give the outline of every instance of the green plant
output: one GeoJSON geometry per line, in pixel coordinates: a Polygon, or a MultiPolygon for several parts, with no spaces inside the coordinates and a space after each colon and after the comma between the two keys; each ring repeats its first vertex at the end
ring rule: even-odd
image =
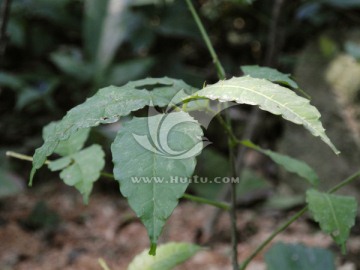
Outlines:
{"type": "Polygon", "coordinates": [[[130,82],[120,87],[111,86],[101,89],[92,97],[70,110],[62,120],[52,123],[45,128],[43,134],[44,144],[35,151],[30,180],[30,186],[36,171],[46,164],[52,171],[61,171],[60,176],[66,184],[76,187],[82,194],[86,203],[94,183],[101,175],[115,178],[119,182],[122,195],[127,198],[130,206],[140,218],[147,229],[151,243],[149,253],[155,256],[157,240],[165,223],[181,197],[199,202],[208,203],[230,212],[232,221],[233,253],[233,268],[237,269],[236,210],[236,181],[231,182],[232,193],[231,205],[189,195],[185,191],[190,182],[196,163],[196,157],[204,147],[203,134],[200,123],[190,115],[191,111],[204,111],[208,113],[207,119],[216,118],[228,136],[229,161],[232,168],[232,178],[237,178],[235,146],[248,147],[265,154],[287,170],[295,173],[306,179],[313,186],[306,194],[308,207],[304,208],[278,229],[263,243],[254,252],[240,267],[244,270],[249,263],[275,236],[286,228],[309,209],[317,222],[324,231],[332,236],[345,253],[345,244],[355,220],[357,204],[353,198],[330,194],[357,178],[360,173],[355,174],[327,192],[322,192],[315,190],[319,180],[314,171],[303,162],[260,147],[247,140],[238,139],[233,129],[230,115],[225,111],[225,118],[220,112],[234,103],[254,105],[270,113],[281,116],[286,120],[302,126],[325,143],[338,155],[339,152],[327,136],[320,120],[320,113],[307,99],[296,94],[291,88],[299,90],[297,84],[286,75],[270,68],[252,67],[247,66],[242,69],[247,76],[226,79],[224,70],[205,30],[190,0],[186,0],[215,64],[220,81],[214,84],[205,86],[200,91],[179,80],[168,78],[150,78],[130,82]],[[109,124],[119,121],[121,117],[126,117],[111,147],[114,166],[114,176],[102,172],[104,164],[104,154],[99,145],[95,145],[82,149],[88,135],[88,129],[103,124],[109,124]],[[149,107],[149,115],[145,117],[127,117],[132,113],[140,110],[149,107]],[[60,159],[50,161],[46,158],[54,153],[61,155],[60,159]],[[209,100],[215,100],[219,102],[217,107],[213,107],[209,100]],[[163,113],[156,112],[155,107],[165,108],[163,113]]]}

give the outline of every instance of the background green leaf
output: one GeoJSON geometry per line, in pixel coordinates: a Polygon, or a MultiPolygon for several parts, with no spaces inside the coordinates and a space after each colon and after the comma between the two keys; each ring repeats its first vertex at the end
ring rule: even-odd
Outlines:
{"type": "Polygon", "coordinates": [[[187,243],[169,243],[159,246],[156,256],[150,256],[147,249],[135,257],[128,267],[128,270],[168,270],[172,269],[177,265],[187,260],[201,250],[201,247],[193,244],[187,243]]]}
{"type": "Polygon", "coordinates": [[[319,179],[316,173],[308,164],[304,162],[288,156],[270,150],[266,150],[256,145],[250,141],[246,140],[241,142],[245,146],[260,152],[264,154],[270,158],[276,163],[281,166],[286,170],[290,172],[294,173],[307,180],[311,184],[315,186],[319,185],[319,179]]]}
{"type": "Polygon", "coordinates": [[[265,255],[265,259],[267,266],[267,270],[316,270],[335,270],[334,256],[331,252],[325,249],[321,248],[311,247],[307,247],[302,244],[286,244],[281,242],[273,245],[265,255]]]}
{"type": "Polygon", "coordinates": [[[306,199],[309,208],[315,220],[319,223],[320,227],[325,233],[330,234],[337,244],[341,245],[343,254],[346,250],[345,243],[350,233],[350,228],[355,224],[355,220],[357,213],[357,203],[354,197],[343,196],[319,192],[313,189],[306,192],[306,199]]]}
{"type": "Polygon", "coordinates": [[[244,66],[240,66],[245,75],[248,75],[254,78],[266,79],[272,82],[275,82],[283,84],[289,86],[293,88],[299,88],[299,87],[295,81],[290,78],[291,75],[282,73],[275,69],[267,67],[261,67],[257,65],[248,65],[244,66]]]}

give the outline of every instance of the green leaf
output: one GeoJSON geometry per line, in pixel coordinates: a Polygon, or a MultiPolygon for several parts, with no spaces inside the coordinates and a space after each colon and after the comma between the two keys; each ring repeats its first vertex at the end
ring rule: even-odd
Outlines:
{"type": "Polygon", "coordinates": [[[129,8],[130,1],[106,0],[99,1],[97,0],[85,0],[85,17],[83,29],[85,48],[88,56],[93,58],[93,62],[96,63],[98,73],[102,73],[109,67],[115,56],[117,49],[123,42],[131,31],[133,25],[136,20],[136,16],[129,8]]]}
{"type": "Polygon", "coordinates": [[[57,66],[57,68],[66,74],[75,78],[83,82],[89,81],[93,74],[93,68],[91,64],[84,62],[80,51],[76,49],[72,48],[72,50],[66,51],[60,51],[51,53],[50,58],[53,63],[57,66]]]}
{"type": "MultiPolygon", "coordinates": [[[[66,140],[62,141],[60,141],[54,151],[54,153],[56,153],[62,156],[66,156],[77,152],[81,149],[82,149],[88,137],[90,130],[90,128],[84,128],[86,129],[81,129],[77,131],[73,134],[66,140]]],[[[43,128],[43,139],[46,140],[46,138],[50,137],[56,130],[57,124],[60,122],[52,122],[43,128]]]]}
{"type": "Polygon", "coordinates": [[[299,87],[295,81],[290,78],[291,75],[282,73],[275,69],[267,67],[261,67],[257,65],[248,65],[246,66],[241,66],[241,68],[245,75],[248,75],[254,78],[257,78],[269,80],[269,81],[274,82],[280,83],[291,87],[295,89],[299,88],[299,87]]]}
{"type": "Polygon", "coordinates": [[[346,250],[345,243],[350,233],[350,228],[355,224],[355,220],[357,213],[357,203],[354,197],[336,195],[320,192],[312,189],[306,192],[306,201],[315,221],[319,223],[320,227],[325,233],[330,234],[337,244],[341,245],[343,254],[346,250]]]}
{"type": "Polygon", "coordinates": [[[121,85],[131,80],[137,79],[142,77],[143,75],[147,73],[150,68],[154,65],[155,61],[153,57],[148,57],[144,58],[139,58],[121,62],[121,63],[113,66],[110,72],[108,82],[117,85],[121,85]]]}
{"type": "Polygon", "coordinates": [[[68,156],[64,157],[52,162],[50,162],[48,166],[50,170],[54,171],[63,170],[60,174],[60,178],[64,181],[64,183],[70,186],[74,186],[83,196],[84,203],[88,203],[89,196],[92,190],[93,184],[100,176],[101,171],[105,164],[104,158],[105,154],[99,145],[93,145],[81,151],[68,156]]]}
{"type": "Polygon", "coordinates": [[[146,228],[153,248],[150,252],[155,253],[157,240],[166,221],[176,206],[179,198],[183,195],[189,183],[189,178],[193,173],[196,163],[195,156],[201,152],[202,146],[202,131],[197,121],[184,112],[175,112],[167,114],[162,114],[145,118],[135,118],[128,122],[124,123],[111,147],[113,158],[115,179],[119,181],[122,195],[127,198],[131,207],[142,221],[146,228]]]}
{"type": "Polygon", "coordinates": [[[152,78],[132,82],[120,87],[111,86],[101,89],[92,97],[87,99],[84,103],[77,106],[70,110],[62,120],[57,122],[52,128],[52,132],[48,134],[44,139],[44,143],[40,148],[36,149],[33,162],[33,167],[30,177],[30,185],[31,185],[33,177],[37,169],[41,168],[45,161],[47,156],[51,155],[54,152],[60,141],[65,141],[72,135],[81,129],[97,126],[103,124],[113,123],[119,120],[121,116],[125,116],[148,105],[159,106],[164,106],[172,100],[177,101],[196,90],[182,81],[164,77],[158,79],[152,78]],[[152,88],[150,92],[148,88],[152,88]],[[176,94],[176,98],[172,97],[176,94]]]}
{"type": "Polygon", "coordinates": [[[310,104],[308,100],[295,94],[293,91],[264,79],[253,78],[249,76],[243,77],[234,77],[228,80],[221,81],[212,85],[209,85],[194,94],[191,98],[203,97],[224,102],[234,101],[239,104],[258,105],[260,109],[264,110],[276,115],[281,115],[283,118],[296,124],[302,125],[316,137],[319,136],[336,154],[340,153],[332,143],[325,133],[325,130],[319,120],[321,115],[317,109],[310,104]]]}
{"type": "Polygon", "coordinates": [[[270,150],[266,150],[261,148],[250,141],[246,140],[241,142],[245,146],[260,152],[264,154],[270,158],[276,163],[282,167],[289,172],[294,173],[307,180],[311,184],[315,186],[319,185],[319,179],[316,173],[308,164],[304,162],[288,156],[270,150]]]}
{"type": "Polygon", "coordinates": [[[280,242],[273,245],[265,255],[265,259],[267,266],[267,270],[308,270],[312,269],[321,270],[335,270],[335,260],[333,254],[329,251],[325,249],[321,248],[311,247],[307,247],[302,244],[285,244],[280,242]]]}
{"type": "Polygon", "coordinates": [[[15,90],[19,90],[24,87],[24,83],[19,77],[19,76],[12,75],[8,73],[2,72],[0,72],[0,86],[4,87],[8,87],[15,90]]]}
{"type": "Polygon", "coordinates": [[[150,256],[147,249],[135,257],[128,267],[128,270],[168,270],[172,269],[177,265],[187,260],[201,250],[201,247],[193,244],[187,243],[167,243],[159,247],[156,256],[150,256]]]}
{"type": "Polygon", "coordinates": [[[86,54],[90,59],[95,60],[94,58],[96,58],[99,44],[101,37],[104,21],[104,17],[106,16],[108,4],[109,0],[104,0],[100,1],[96,0],[84,0],[84,8],[83,33],[83,40],[86,54]]]}

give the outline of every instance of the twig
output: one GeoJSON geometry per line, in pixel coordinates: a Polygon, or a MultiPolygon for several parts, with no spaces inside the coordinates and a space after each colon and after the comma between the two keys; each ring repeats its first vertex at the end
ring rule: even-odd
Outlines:
{"type": "MultiPolygon", "coordinates": [[[[188,194],[185,193],[183,196],[184,199],[187,199],[192,201],[206,204],[217,207],[223,210],[229,211],[230,209],[230,205],[224,202],[222,202],[216,201],[201,197],[188,194]]],[[[18,153],[12,151],[8,151],[7,150],[6,155],[7,156],[19,159],[32,162],[33,161],[33,157],[18,153]]],[[[114,179],[114,175],[110,173],[105,172],[101,172],[100,175],[107,178],[114,179]]],[[[46,159],[45,164],[49,164],[52,162],[46,159]]]]}
{"type": "Polygon", "coordinates": [[[263,248],[269,244],[278,234],[282,232],[287,228],[295,221],[305,213],[308,209],[308,207],[305,207],[302,209],[290,218],[289,220],[272,232],[270,236],[258,246],[255,250],[241,265],[240,270],[245,270],[249,263],[261,252],[263,248]]]}
{"type": "MultiPolygon", "coordinates": [[[[218,76],[220,80],[225,79],[225,72],[223,67],[215,51],[208,35],[193,5],[191,0],[185,0],[195,21],[200,31],[206,45],[213,60],[213,62],[217,70],[218,76]]],[[[236,270],[238,269],[237,247],[238,241],[237,242],[236,209],[236,183],[230,183],[230,189],[232,190],[231,195],[231,207],[230,211],[232,243],[232,261],[233,269],[236,270]]],[[[233,169],[232,173],[236,178],[236,168],[235,163],[236,159],[234,155],[234,149],[235,145],[233,140],[230,135],[228,139],[229,161],[233,169]]],[[[226,123],[225,125],[229,135],[233,134],[230,115],[226,111],[226,123]]],[[[218,118],[222,119],[220,115],[218,118]]]]}
{"type": "Polygon", "coordinates": [[[7,26],[9,18],[10,8],[11,4],[11,0],[3,0],[2,7],[1,5],[0,20],[0,64],[1,66],[2,62],[6,47],[8,39],[8,37],[6,33],[7,26]]]}
{"type": "MultiPolygon", "coordinates": [[[[253,253],[248,256],[242,264],[240,268],[240,270],[245,270],[249,263],[268,245],[278,234],[282,232],[286,229],[294,222],[304,214],[308,211],[308,207],[306,206],[292,216],[289,220],[279,227],[273,232],[255,249],[253,253]]],[[[358,171],[341,182],[337,185],[330,189],[329,189],[327,193],[331,194],[335,192],[354,181],[358,178],[360,177],[360,171],[358,171]]]]}
{"type": "MultiPolygon", "coordinates": [[[[7,151],[6,153],[6,157],[7,156],[15,158],[22,160],[28,161],[32,162],[33,161],[33,157],[18,153],[11,151],[7,151]]],[[[45,164],[49,164],[50,162],[51,161],[47,160],[46,159],[45,164]]]]}
{"type": "Polygon", "coordinates": [[[207,199],[205,198],[192,195],[188,194],[185,193],[182,198],[190,200],[195,202],[202,203],[214,206],[220,209],[228,211],[230,210],[230,205],[226,203],[207,199]]]}
{"type": "Polygon", "coordinates": [[[221,80],[225,79],[225,72],[223,67],[213,47],[209,37],[197,13],[191,1],[192,0],[186,0],[187,5],[198,27],[204,41],[211,56],[213,60],[213,62],[217,70],[218,75],[221,80]]]}

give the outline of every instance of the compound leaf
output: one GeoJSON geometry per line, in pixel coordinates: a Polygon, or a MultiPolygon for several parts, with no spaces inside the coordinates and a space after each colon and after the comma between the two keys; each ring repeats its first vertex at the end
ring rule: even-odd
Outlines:
{"type": "Polygon", "coordinates": [[[312,189],[307,191],[306,196],[306,201],[315,221],[319,223],[321,229],[326,233],[330,234],[337,244],[341,245],[343,253],[346,251],[345,244],[350,232],[350,228],[354,225],[357,212],[357,203],[354,197],[336,195],[320,192],[312,189]]]}
{"type": "Polygon", "coordinates": [[[93,145],[91,146],[71,155],[61,158],[55,161],[49,163],[49,169],[53,171],[61,170],[60,177],[67,185],[71,186],[75,186],[83,196],[84,203],[88,203],[88,199],[93,187],[93,183],[100,177],[100,173],[103,168],[105,164],[104,157],[105,154],[99,145],[93,145]]]}
{"type": "Polygon", "coordinates": [[[282,167],[289,172],[294,173],[307,180],[311,184],[315,186],[319,185],[319,179],[315,171],[306,163],[300,160],[269,150],[263,149],[250,141],[246,140],[241,143],[247,147],[251,148],[264,154],[270,158],[276,163],[282,167]]]}
{"type": "Polygon", "coordinates": [[[155,254],[157,240],[166,221],[176,206],[179,198],[183,195],[189,183],[189,178],[193,173],[196,163],[195,156],[200,153],[203,145],[201,137],[203,134],[198,122],[185,112],[176,112],[157,115],[146,118],[134,118],[130,121],[125,123],[118,133],[111,147],[113,158],[115,179],[119,181],[122,195],[127,198],[129,204],[146,227],[151,243],[150,254],[155,254]]]}
{"type": "Polygon", "coordinates": [[[157,79],[151,78],[132,82],[120,87],[111,86],[101,89],[93,96],[87,99],[84,103],[77,106],[70,110],[63,119],[55,124],[51,127],[51,132],[46,133],[44,137],[44,143],[40,148],[36,149],[33,159],[33,167],[30,177],[30,185],[31,185],[33,177],[37,169],[41,168],[47,157],[53,153],[60,142],[66,140],[80,129],[84,129],[104,124],[113,123],[119,120],[119,118],[148,105],[159,106],[163,106],[170,102],[175,103],[171,99],[180,100],[189,93],[193,93],[194,89],[182,81],[164,77],[157,79]],[[172,97],[179,92],[181,94],[172,97]]]}
{"type": "Polygon", "coordinates": [[[234,77],[228,80],[220,81],[212,85],[209,85],[194,94],[191,98],[208,98],[212,100],[218,100],[224,102],[234,101],[239,104],[258,105],[260,109],[264,110],[276,115],[281,115],[283,118],[296,124],[302,125],[316,137],[319,136],[336,154],[340,153],[332,143],[325,133],[325,131],[319,119],[321,115],[317,109],[310,104],[308,100],[295,94],[293,91],[264,79],[253,78],[249,76],[243,77],[234,77]]]}
{"type": "Polygon", "coordinates": [[[135,257],[128,267],[128,270],[168,270],[172,269],[177,265],[187,260],[201,250],[201,247],[193,244],[187,243],[169,243],[162,245],[158,248],[156,256],[150,256],[147,249],[135,257]]]}

